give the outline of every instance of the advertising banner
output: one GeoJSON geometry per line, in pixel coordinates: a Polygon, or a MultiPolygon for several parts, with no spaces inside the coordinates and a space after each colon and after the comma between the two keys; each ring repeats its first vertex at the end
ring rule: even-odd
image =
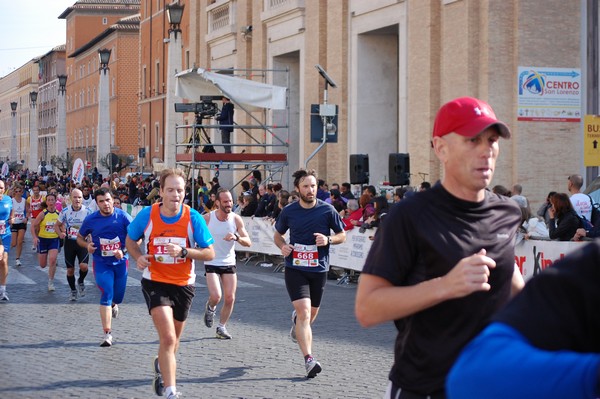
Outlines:
{"type": "Polygon", "coordinates": [[[518,121],[581,122],[581,76],[580,69],[575,68],[518,67],[518,121]]]}
{"type": "Polygon", "coordinates": [[[584,115],[584,130],[583,134],[584,138],[584,164],[586,167],[591,166],[600,166],[600,116],[596,115],[584,115]]]}
{"type": "Polygon", "coordinates": [[[84,170],[85,170],[83,161],[79,158],[77,158],[74,163],[73,165],[72,176],[73,181],[74,181],[79,184],[82,182],[84,175],[84,170]]]}

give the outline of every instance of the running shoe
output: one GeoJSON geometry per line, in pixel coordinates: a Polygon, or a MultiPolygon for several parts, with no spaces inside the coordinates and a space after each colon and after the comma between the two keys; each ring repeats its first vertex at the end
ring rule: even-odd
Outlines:
{"type": "Polygon", "coordinates": [[[296,319],[297,315],[295,310],[293,310],[291,320],[292,318],[292,326],[290,330],[290,337],[294,343],[297,343],[296,328],[296,319]]]}
{"type": "Polygon", "coordinates": [[[163,396],[164,392],[164,387],[162,377],[160,372],[158,360],[158,356],[156,356],[153,361],[153,365],[154,377],[152,382],[152,386],[154,391],[157,396],[163,396]]]}
{"type": "Polygon", "coordinates": [[[313,378],[319,373],[323,370],[319,362],[315,359],[311,357],[306,361],[305,365],[306,371],[306,377],[309,378],[313,378]]]}
{"type": "Polygon", "coordinates": [[[77,301],[77,290],[71,290],[71,292],[69,298],[70,301],[77,301]]]}
{"type": "Polygon", "coordinates": [[[55,287],[53,281],[54,280],[48,280],[48,291],[51,292],[55,291],[55,287]]]}
{"type": "Polygon", "coordinates": [[[103,340],[101,344],[99,345],[102,347],[108,347],[112,346],[113,338],[111,332],[106,332],[103,340]]]}
{"type": "Polygon", "coordinates": [[[175,392],[177,393],[171,393],[168,397],[167,395],[167,399],[177,399],[181,398],[181,393],[179,392],[175,392]]]}
{"type": "Polygon", "coordinates": [[[0,295],[0,302],[8,302],[9,300],[8,296],[7,296],[6,292],[2,292],[0,295]]]}
{"type": "Polygon", "coordinates": [[[208,301],[206,304],[204,316],[204,320],[206,327],[210,328],[213,326],[214,316],[216,312],[216,308],[215,306],[215,310],[211,310],[209,306],[209,305],[208,301]]]}
{"type": "Polygon", "coordinates": [[[222,327],[217,327],[216,330],[216,338],[223,339],[232,339],[232,338],[231,334],[229,334],[225,326],[222,327]]]}
{"type": "Polygon", "coordinates": [[[117,317],[118,319],[119,312],[119,308],[117,304],[113,304],[112,309],[112,318],[116,319],[117,317]]]}
{"type": "Polygon", "coordinates": [[[83,283],[78,283],[78,290],[80,298],[85,296],[85,284],[83,283]]]}
{"type": "Polygon", "coordinates": [[[18,267],[22,266],[22,264],[19,258],[16,258],[15,262],[15,266],[18,267]]]}

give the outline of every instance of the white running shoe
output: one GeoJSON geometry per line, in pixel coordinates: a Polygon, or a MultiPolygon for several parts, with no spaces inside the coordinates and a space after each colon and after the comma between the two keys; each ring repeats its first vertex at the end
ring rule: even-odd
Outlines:
{"type": "Polygon", "coordinates": [[[0,302],[8,302],[9,300],[9,299],[5,291],[0,294],[0,302]]]}
{"type": "Polygon", "coordinates": [[[214,318],[216,311],[216,306],[214,310],[211,310],[208,301],[207,302],[205,308],[204,318],[204,322],[206,326],[206,327],[211,328],[213,325],[214,318]]]}
{"type": "Polygon", "coordinates": [[[114,304],[112,307],[112,318],[118,318],[119,312],[119,308],[117,304],[114,304]]]}
{"type": "Polygon", "coordinates": [[[78,286],[77,286],[80,298],[85,296],[85,284],[83,283],[78,283],[78,286]]]}
{"type": "Polygon", "coordinates": [[[154,377],[152,382],[152,386],[154,391],[157,396],[163,396],[164,392],[164,386],[162,378],[159,367],[158,358],[158,356],[156,356],[153,361],[153,365],[154,377]]]}
{"type": "Polygon", "coordinates": [[[77,290],[72,290],[69,297],[69,301],[77,301],[77,290]]]}
{"type": "Polygon", "coordinates": [[[313,378],[319,373],[323,370],[319,362],[315,359],[311,357],[308,360],[305,364],[306,372],[306,377],[309,378],[313,378]]]}
{"type": "Polygon", "coordinates": [[[291,320],[292,318],[292,326],[290,330],[290,337],[294,343],[297,343],[296,328],[296,319],[297,315],[295,310],[293,310],[291,320]]]}
{"type": "Polygon", "coordinates": [[[113,340],[113,338],[111,332],[107,332],[109,333],[105,333],[104,339],[100,345],[102,347],[108,347],[112,346],[113,340]]]}
{"type": "Polygon", "coordinates": [[[22,266],[22,264],[19,258],[16,258],[15,262],[15,266],[18,267],[22,266]]]}
{"type": "Polygon", "coordinates": [[[55,291],[55,287],[53,281],[54,280],[48,280],[48,291],[51,292],[55,291]]]}
{"type": "Polygon", "coordinates": [[[223,339],[232,339],[232,338],[231,334],[227,331],[226,327],[217,327],[216,330],[216,338],[223,339]]]}

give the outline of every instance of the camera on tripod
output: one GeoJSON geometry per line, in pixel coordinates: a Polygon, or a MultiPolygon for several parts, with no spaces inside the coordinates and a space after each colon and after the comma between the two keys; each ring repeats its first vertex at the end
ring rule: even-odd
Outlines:
{"type": "Polygon", "coordinates": [[[195,103],[175,103],[175,112],[182,113],[186,113],[193,112],[199,117],[204,119],[209,118],[214,116],[218,113],[218,109],[217,104],[212,101],[212,99],[205,99],[203,98],[201,102],[195,103]]]}

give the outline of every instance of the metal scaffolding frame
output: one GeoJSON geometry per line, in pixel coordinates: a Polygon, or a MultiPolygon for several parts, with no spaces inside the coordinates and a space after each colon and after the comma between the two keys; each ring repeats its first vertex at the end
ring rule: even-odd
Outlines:
{"type": "Polygon", "coordinates": [[[211,123],[215,115],[208,117],[196,114],[194,124],[176,125],[176,166],[187,169],[188,178],[192,176],[192,203],[196,201],[195,178],[203,170],[210,170],[216,172],[216,177],[222,170],[246,172],[231,188],[235,188],[256,169],[265,171],[263,182],[272,181],[282,181],[286,166],[288,166],[289,134],[289,122],[290,118],[289,99],[290,91],[289,68],[283,69],[212,69],[211,72],[227,71],[235,76],[252,77],[260,76],[265,80],[268,73],[284,73],[286,83],[286,107],[284,111],[285,125],[267,125],[268,111],[263,108],[261,121],[249,110],[235,101],[235,95],[222,91],[223,95],[231,100],[235,105],[237,109],[241,109],[255,124],[240,125],[235,123],[231,125],[223,125],[211,123]],[[217,144],[208,141],[205,137],[209,136],[212,129],[219,129],[223,127],[230,127],[237,131],[243,132],[251,143],[217,144]],[[220,147],[229,146],[233,149],[241,149],[241,153],[227,153],[205,152],[201,151],[207,146],[220,147]],[[262,152],[251,152],[258,148],[262,152]],[[242,75],[235,74],[242,71],[242,75]],[[256,134],[257,129],[261,134],[256,134]]]}

